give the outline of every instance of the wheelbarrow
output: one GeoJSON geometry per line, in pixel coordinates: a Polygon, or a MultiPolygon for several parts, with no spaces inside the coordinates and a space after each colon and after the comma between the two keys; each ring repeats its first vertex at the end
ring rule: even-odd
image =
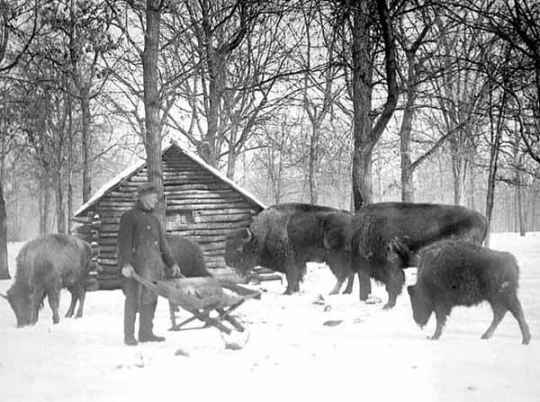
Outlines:
{"type": "Polygon", "coordinates": [[[223,335],[231,335],[234,331],[245,332],[245,327],[230,314],[242,305],[247,299],[260,298],[260,292],[246,288],[228,281],[221,281],[213,277],[201,277],[189,278],[183,277],[159,281],[150,281],[133,272],[133,278],[147,289],[169,300],[171,324],[171,330],[176,331],[182,330],[185,325],[197,319],[205,323],[205,327],[212,326],[218,329],[227,345],[235,348],[223,335]],[[192,316],[177,324],[176,319],[177,306],[189,312],[192,316]]]}

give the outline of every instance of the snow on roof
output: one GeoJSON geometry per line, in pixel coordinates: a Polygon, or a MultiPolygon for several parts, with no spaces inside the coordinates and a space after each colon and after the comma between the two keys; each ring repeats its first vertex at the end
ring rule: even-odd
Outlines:
{"type": "MultiPolygon", "coordinates": [[[[106,183],[84,204],[73,214],[76,218],[94,205],[108,193],[130,178],[146,166],[146,161],[143,160],[138,163],[125,169],[106,183]]],[[[186,150],[175,140],[171,139],[169,144],[163,147],[162,154],[168,150],[173,146],[200,166],[207,170],[251,201],[263,208],[266,208],[265,204],[252,194],[227,177],[218,170],[211,166],[198,156],[191,152],[186,150]]]]}
{"type": "Polygon", "coordinates": [[[250,200],[263,208],[266,208],[266,205],[250,192],[240,186],[235,182],[222,173],[218,170],[207,163],[201,158],[195,154],[189,151],[184,149],[175,139],[170,139],[171,145],[175,146],[178,150],[198,164],[209,171],[234,189],[250,200]]]}

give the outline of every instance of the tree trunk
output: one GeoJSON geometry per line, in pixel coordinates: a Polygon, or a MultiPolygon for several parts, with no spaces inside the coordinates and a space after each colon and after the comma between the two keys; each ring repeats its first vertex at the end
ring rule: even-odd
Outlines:
{"type": "Polygon", "coordinates": [[[495,106],[493,100],[492,93],[490,96],[490,121],[492,142],[490,152],[486,201],[486,216],[488,223],[488,234],[485,242],[487,247],[489,246],[490,238],[490,231],[492,219],[492,215],[494,204],[496,177],[498,165],[498,160],[502,135],[502,124],[504,119],[503,115],[506,104],[507,93],[504,90],[501,101],[497,103],[499,106],[499,115],[496,123],[494,122],[493,109],[495,106]]]}
{"type": "Polygon", "coordinates": [[[309,195],[311,204],[317,204],[318,200],[317,181],[316,172],[317,174],[318,158],[319,139],[320,133],[320,125],[316,118],[312,122],[312,134],[310,140],[310,147],[308,173],[309,195]]]}
{"type": "MultiPolygon", "coordinates": [[[[352,27],[352,64],[353,68],[352,79],[353,109],[354,116],[353,125],[354,148],[352,174],[352,187],[354,207],[357,212],[362,205],[371,203],[373,199],[372,178],[372,155],[373,149],[386,127],[396,107],[398,98],[396,53],[394,35],[390,17],[385,0],[376,0],[378,16],[384,41],[385,61],[385,68],[387,83],[387,98],[380,116],[374,127],[371,116],[372,110],[372,84],[373,66],[371,53],[372,47],[370,32],[371,1],[357,2],[351,10],[353,18],[352,27]]],[[[366,300],[371,290],[370,281],[365,277],[359,277],[360,283],[360,300],[366,300]]]]}
{"type": "MultiPolygon", "coordinates": [[[[73,141],[73,132],[72,99],[71,95],[68,94],[67,100],[68,102],[68,148],[68,161],[67,194],[67,214],[68,218],[67,223],[67,232],[71,234],[72,226],[73,208],[73,141]]],[[[85,202],[83,199],[83,203],[85,202]]]]}
{"type": "Polygon", "coordinates": [[[411,152],[411,135],[413,115],[412,104],[414,104],[414,100],[410,100],[412,95],[409,93],[403,117],[402,125],[400,131],[400,143],[401,165],[401,177],[402,193],[401,198],[403,202],[414,202],[413,170],[411,152]]]}
{"type": "Polygon", "coordinates": [[[230,140],[229,143],[227,163],[227,177],[232,180],[234,180],[234,178],[236,167],[236,161],[237,157],[236,152],[237,130],[238,130],[237,124],[231,128],[230,140]]]}
{"type": "Polygon", "coordinates": [[[83,171],[82,175],[83,187],[83,203],[86,203],[90,199],[92,190],[91,183],[91,156],[90,158],[91,150],[91,137],[90,130],[91,120],[90,103],[88,91],[86,89],[82,91],[81,102],[82,124],[82,142],[83,164],[83,171]]]}
{"type": "Polygon", "coordinates": [[[485,245],[489,247],[490,239],[491,225],[492,217],[492,213],[494,205],[495,183],[497,168],[498,148],[497,150],[498,145],[493,144],[490,154],[490,160],[488,174],[487,192],[486,199],[486,217],[488,221],[488,234],[486,238],[485,245]]]}
{"type": "Polygon", "coordinates": [[[200,2],[202,17],[202,25],[203,27],[207,58],[205,61],[207,65],[209,82],[208,83],[208,98],[207,121],[207,132],[204,138],[204,142],[199,148],[199,153],[207,163],[217,168],[217,156],[216,143],[219,125],[219,117],[221,93],[219,88],[221,79],[219,69],[224,67],[219,64],[219,55],[216,51],[213,40],[214,34],[210,19],[210,2],[204,0],[200,2]]]}
{"type": "Polygon", "coordinates": [[[10,279],[9,269],[8,265],[7,234],[7,220],[6,207],[3,192],[3,185],[0,180],[0,279],[10,279]]]}
{"type": "Polygon", "coordinates": [[[353,173],[352,177],[353,185],[353,199],[355,212],[359,210],[361,206],[372,203],[373,198],[372,179],[372,150],[369,146],[367,150],[357,148],[359,146],[355,146],[355,152],[353,158],[353,173]]]}
{"type": "Polygon", "coordinates": [[[414,202],[413,172],[411,142],[412,125],[414,114],[414,107],[416,96],[416,86],[415,57],[413,51],[406,51],[407,61],[406,102],[399,134],[400,138],[401,171],[402,199],[403,202],[414,202]]]}
{"type": "Polygon", "coordinates": [[[525,232],[526,232],[523,219],[523,214],[522,179],[521,175],[522,161],[522,155],[519,150],[520,144],[519,137],[516,136],[514,148],[514,170],[515,187],[516,209],[516,221],[518,226],[517,229],[521,236],[525,236],[525,232]]]}
{"type": "Polygon", "coordinates": [[[43,235],[49,233],[50,209],[50,192],[46,180],[40,184],[41,189],[40,194],[40,235],[43,235]]]}
{"type": "Polygon", "coordinates": [[[464,205],[463,199],[464,191],[466,184],[466,176],[468,163],[466,154],[470,151],[466,148],[470,145],[467,132],[461,131],[450,139],[451,155],[451,162],[453,178],[454,205],[464,205]]]}
{"type": "Polygon", "coordinates": [[[371,116],[372,110],[372,81],[373,67],[371,51],[372,47],[369,24],[370,20],[371,2],[365,1],[356,3],[352,10],[353,17],[352,32],[352,63],[353,69],[352,80],[353,108],[354,118],[353,125],[354,147],[352,181],[354,206],[356,211],[364,204],[371,203],[373,198],[372,181],[371,173],[372,169],[372,151],[386,127],[396,107],[398,99],[396,51],[393,29],[388,9],[385,0],[377,0],[376,3],[381,30],[384,41],[385,61],[385,68],[387,84],[387,98],[380,116],[374,127],[371,116]]]}
{"type": "Polygon", "coordinates": [[[64,203],[63,180],[63,176],[60,167],[60,171],[57,175],[55,190],[56,211],[57,225],[57,233],[66,233],[66,227],[65,214],[64,203]]]}
{"type": "Polygon", "coordinates": [[[371,136],[373,123],[371,118],[372,100],[372,66],[370,53],[371,43],[369,32],[369,21],[370,1],[360,2],[353,8],[352,57],[353,70],[352,75],[353,114],[353,139],[354,147],[352,177],[352,184],[354,208],[356,212],[361,206],[372,202],[372,179],[371,175],[372,165],[372,150],[375,144],[371,136]]]}
{"type": "Polygon", "coordinates": [[[525,236],[526,232],[524,224],[523,215],[523,204],[522,189],[519,177],[515,187],[516,203],[516,217],[518,228],[517,228],[521,237],[525,236]]]}
{"type": "Polygon", "coordinates": [[[10,277],[9,273],[7,243],[8,240],[7,235],[7,220],[6,205],[3,192],[3,185],[5,177],[6,139],[6,134],[3,129],[3,124],[5,121],[4,115],[1,122],[2,128],[0,131],[1,140],[0,138],[0,279],[9,279],[10,277]]]}
{"type": "Polygon", "coordinates": [[[453,170],[453,178],[454,200],[454,205],[461,205],[462,203],[464,183],[464,173],[462,157],[458,155],[452,158],[453,170]]]}
{"type": "Polygon", "coordinates": [[[423,29],[411,46],[405,49],[405,53],[407,62],[407,76],[405,80],[406,94],[406,102],[403,114],[402,123],[400,130],[401,179],[402,189],[402,202],[414,202],[414,187],[413,178],[414,170],[417,164],[413,164],[412,159],[411,142],[412,124],[414,116],[414,108],[417,96],[418,78],[418,67],[416,54],[421,45],[431,28],[432,23],[427,23],[423,29]]]}
{"type": "Polygon", "coordinates": [[[404,202],[414,202],[414,194],[413,173],[411,160],[410,155],[411,153],[409,145],[405,147],[407,148],[402,148],[401,161],[401,181],[402,189],[401,200],[404,202]]]}
{"type": "Polygon", "coordinates": [[[476,208],[476,189],[475,172],[474,165],[470,163],[469,182],[469,188],[468,207],[471,209],[475,210],[476,208]]]}
{"type": "Polygon", "coordinates": [[[161,149],[162,137],[160,129],[160,102],[158,85],[159,79],[158,74],[161,10],[159,9],[161,2],[156,0],[147,0],[146,15],[146,26],[144,46],[144,51],[142,56],[143,66],[144,92],[145,122],[145,147],[147,159],[148,176],[148,180],[154,183],[158,188],[160,201],[157,206],[155,212],[162,224],[164,224],[165,214],[165,209],[163,193],[163,174],[161,149]]]}

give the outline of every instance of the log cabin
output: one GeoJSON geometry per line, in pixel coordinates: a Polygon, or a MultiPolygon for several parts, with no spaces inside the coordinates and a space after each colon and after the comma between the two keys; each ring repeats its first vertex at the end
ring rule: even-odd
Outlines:
{"type": "MultiPolygon", "coordinates": [[[[231,231],[249,225],[252,217],[266,208],[262,202],[194,154],[182,148],[176,141],[172,140],[162,151],[164,194],[166,208],[165,227],[167,233],[182,235],[199,243],[203,250],[207,267],[218,276],[228,272],[224,259],[226,235],[231,231]]],[[[132,207],[136,199],[136,191],[138,186],[147,179],[147,166],[144,160],[134,166],[129,167],[102,187],[83,205],[74,214],[73,221],[80,224],[73,229],[73,234],[82,237],[92,244],[94,269],[92,273],[99,283],[99,289],[115,289],[121,287],[121,278],[117,263],[117,235],[120,218],[123,213],[132,207]]]]}

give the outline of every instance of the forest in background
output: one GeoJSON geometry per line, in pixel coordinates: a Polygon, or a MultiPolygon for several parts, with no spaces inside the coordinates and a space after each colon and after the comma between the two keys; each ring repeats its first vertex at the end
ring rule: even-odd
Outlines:
{"type": "Polygon", "coordinates": [[[540,162],[540,2],[523,0],[365,0],[274,0],[129,0],[125,1],[41,0],[0,0],[0,262],[4,242],[25,240],[42,233],[70,231],[72,213],[109,179],[142,157],[149,163],[149,178],[161,185],[160,148],[173,137],[268,204],[290,201],[316,202],[353,211],[365,203],[393,200],[461,204],[486,213],[493,231],[538,231],[540,224],[539,170],[540,162]]]}

